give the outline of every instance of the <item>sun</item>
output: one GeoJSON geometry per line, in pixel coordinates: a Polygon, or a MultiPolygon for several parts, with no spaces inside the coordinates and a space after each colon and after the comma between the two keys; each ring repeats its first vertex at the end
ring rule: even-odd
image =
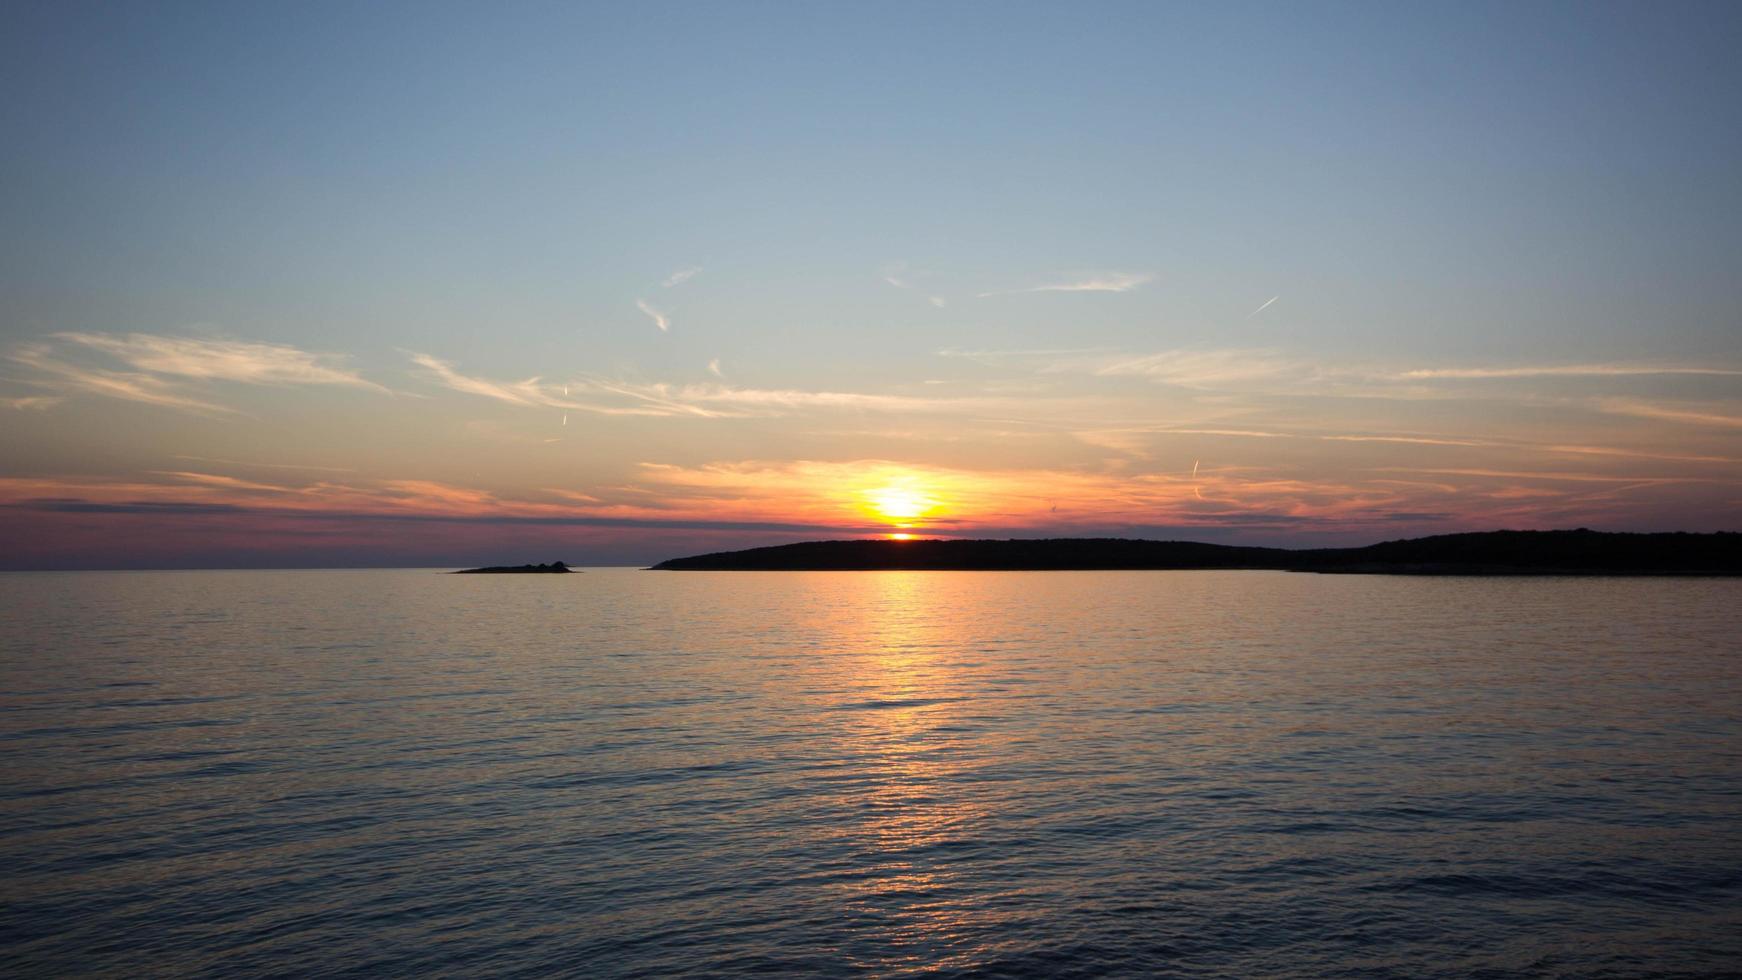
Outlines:
{"type": "Polygon", "coordinates": [[[913,491],[899,487],[886,487],[872,491],[867,495],[872,505],[878,513],[887,518],[897,520],[905,520],[918,518],[932,508],[933,502],[913,491]]]}
{"type": "Polygon", "coordinates": [[[906,522],[916,521],[927,516],[939,508],[941,502],[910,485],[891,484],[861,492],[868,512],[888,522],[904,526],[906,522]]]}

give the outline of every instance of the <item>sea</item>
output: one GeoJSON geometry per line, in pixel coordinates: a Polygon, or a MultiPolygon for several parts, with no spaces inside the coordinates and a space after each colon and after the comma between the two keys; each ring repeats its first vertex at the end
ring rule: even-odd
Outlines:
{"type": "Polygon", "coordinates": [[[453,576],[430,570],[5,573],[0,587],[0,974],[26,976],[1597,977],[1736,976],[1742,969],[1742,579],[1393,577],[1252,571],[703,573],[601,568],[566,576],[453,576]]]}

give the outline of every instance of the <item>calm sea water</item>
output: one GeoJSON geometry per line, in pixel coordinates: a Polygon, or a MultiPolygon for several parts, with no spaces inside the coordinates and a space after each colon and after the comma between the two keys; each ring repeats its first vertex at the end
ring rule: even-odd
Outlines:
{"type": "Polygon", "coordinates": [[[1251,572],[977,573],[662,573],[604,569],[567,577],[444,576],[425,571],[58,573],[0,575],[0,863],[0,970],[10,974],[567,974],[610,977],[795,972],[818,975],[1690,976],[1742,969],[1742,580],[1424,579],[1251,572]]]}

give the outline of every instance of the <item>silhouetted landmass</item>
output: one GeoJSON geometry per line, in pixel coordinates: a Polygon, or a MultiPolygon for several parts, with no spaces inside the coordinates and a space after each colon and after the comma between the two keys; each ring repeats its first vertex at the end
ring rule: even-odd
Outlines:
{"type": "Polygon", "coordinates": [[[1118,539],[958,540],[850,540],[810,542],[672,559],[653,566],[657,570],[1027,570],[1257,569],[1344,573],[1455,575],[1742,575],[1742,533],[1608,533],[1581,529],[1566,531],[1501,531],[1455,534],[1392,541],[1356,548],[1294,550],[1187,542],[1118,539]]]}
{"type": "Polygon", "coordinates": [[[459,570],[453,574],[480,574],[569,573],[573,571],[564,562],[558,561],[548,564],[509,566],[496,566],[459,570]]]}

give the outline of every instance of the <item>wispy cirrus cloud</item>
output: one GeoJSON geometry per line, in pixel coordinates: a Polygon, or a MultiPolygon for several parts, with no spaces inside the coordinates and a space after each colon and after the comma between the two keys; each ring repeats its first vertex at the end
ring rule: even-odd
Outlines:
{"type": "MultiPolygon", "coordinates": [[[[1634,379],[1742,379],[1742,368],[1720,365],[1707,366],[1600,363],[1472,368],[1404,368],[1370,361],[1345,361],[1294,354],[1270,348],[1183,348],[1136,354],[1104,348],[1051,348],[988,350],[947,348],[936,351],[938,356],[961,358],[992,366],[1019,366],[1037,374],[1089,375],[1099,377],[1137,377],[1181,388],[1224,391],[1251,396],[1282,394],[1344,398],[1382,398],[1404,400],[1566,399],[1530,382],[1585,379],[1618,387],[1634,379]]],[[[1731,425],[1733,416],[1692,406],[1669,406],[1612,398],[1596,408],[1605,413],[1720,426],[1731,425]]]]}
{"type": "Polygon", "coordinates": [[[673,413],[632,406],[622,406],[577,400],[569,394],[575,383],[550,383],[537,376],[515,381],[498,381],[462,373],[450,363],[430,355],[412,352],[411,358],[415,364],[425,369],[431,379],[449,389],[522,407],[562,409],[608,415],[664,415],[673,413]]]}
{"type": "Polygon", "coordinates": [[[670,325],[670,320],[667,315],[654,307],[643,299],[637,299],[636,305],[639,310],[653,321],[660,331],[669,333],[670,325]]]}
{"type": "Polygon", "coordinates": [[[165,336],[135,333],[123,335],[68,332],[53,335],[57,339],[108,355],[134,368],[151,374],[262,385],[346,385],[383,391],[387,390],[343,366],[342,356],[313,353],[288,345],[234,340],[165,336]]]}
{"type": "Polygon", "coordinates": [[[1148,273],[1108,271],[1088,274],[1067,280],[1022,288],[989,291],[976,294],[981,298],[1015,294],[1046,292],[1106,292],[1121,293],[1133,290],[1151,281],[1155,277],[1148,273]]]}
{"type": "Polygon", "coordinates": [[[664,288],[671,288],[682,284],[690,280],[703,271],[703,266],[692,266],[675,271],[663,279],[660,284],[664,288]]]}
{"type": "Polygon", "coordinates": [[[522,406],[569,407],[554,396],[551,389],[535,376],[521,381],[501,382],[463,374],[450,363],[426,354],[412,353],[411,358],[417,365],[427,370],[439,383],[453,390],[522,406]]]}
{"type": "Polygon", "coordinates": [[[1433,475],[1500,478],[1533,481],[1646,485],[1656,483],[1691,482],[1697,478],[1672,477],[1654,478],[1642,478],[1636,475],[1620,475],[1582,472],[1526,471],[1473,468],[1383,467],[1375,471],[1416,473],[1433,475]]]}
{"type": "Polygon", "coordinates": [[[144,372],[119,370],[69,362],[56,357],[54,349],[46,344],[29,344],[12,351],[8,360],[31,370],[32,374],[22,380],[32,385],[68,394],[89,394],[209,415],[230,414],[233,410],[216,403],[191,396],[173,381],[144,372]]]}
{"type": "Polygon", "coordinates": [[[1707,463],[1729,465],[1742,465],[1742,457],[1678,453],[1670,453],[1602,446],[1578,445],[1548,445],[1540,448],[1553,453],[1673,462],[1707,463]]]}
{"type": "Polygon", "coordinates": [[[1137,377],[1184,387],[1211,387],[1243,382],[1311,377],[1324,371],[1310,362],[1267,349],[1175,349],[1140,355],[1103,347],[1076,348],[1041,348],[1000,350],[944,348],[937,351],[937,356],[966,359],[989,365],[1018,364],[1040,374],[1080,374],[1103,377],[1137,377]]]}
{"type": "Polygon", "coordinates": [[[908,270],[908,264],[904,260],[885,264],[882,269],[880,275],[883,282],[898,289],[911,289],[915,287],[908,270]]]}
{"type": "Polygon", "coordinates": [[[1133,358],[1110,359],[1092,369],[1092,373],[1101,376],[1136,376],[1163,383],[1188,387],[1217,386],[1243,382],[1266,381],[1308,375],[1312,370],[1311,365],[1270,350],[1250,349],[1190,350],[1181,348],[1133,358]]]}
{"type": "Polygon", "coordinates": [[[26,411],[45,411],[63,402],[64,398],[53,396],[27,396],[20,397],[0,399],[0,403],[13,410],[26,411]]]}
{"type": "MultiPolygon", "coordinates": [[[[881,272],[881,280],[892,287],[904,290],[921,290],[920,281],[931,277],[928,273],[910,271],[908,263],[903,261],[885,264],[881,272]]],[[[941,309],[947,307],[947,299],[942,295],[930,294],[926,296],[929,305],[941,309]]]]}
{"type": "Polygon", "coordinates": [[[251,468],[283,469],[283,470],[346,473],[356,472],[354,468],[319,465],[260,461],[256,460],[242,460],[181,454],[177,454],[172,458],[190,462],[213,463],[251,468]]]}
{"type": "Polygon", "coordinates": [[[688,404],[709,404],[773,410],[781,412],[802,409],[840,409],[885,412],[917,412],[932,411],[962,405],[963,399],[928,398],[902,395],[782,389],[762,389],[740,388],[723,385],[699,385],[671,386],[662,384],[643,386],[645,390],[688,404]]]}
{"type": "Polygon", "coordinates": [[[1742,416],[1723,414],[1701,406],[1671,405],[1628,399],[1604,399],[1599,402],[1600,410],[1608,414],[1628,416],[1645,419],[1667,421],[1693,425],[1727,428],[1742,428],[1742,416]]]}
{"type": "Polygon", "coordinates": [[[231,414],[234,410],[204,396],[200,386],[218,382],[266,386],[347,386],[383,392],[387,389],[360,376],[337,355],[313,353],[289,345],[224,339],[131,333],[126,335],[70,332],[53,334],[48,340],[21,345],[8,355],[10,361],[31,371],[24,382],[67,394],[85,393],[205,414],[231,414]]]}
{"type": "MultiPolygon", "coordinates": [[[[720,384],[678,384],[633,381],[584,376],[558,383],[534,377],[518,381],[498,381],[464,374],[447,362],[426,354],[412,354],[413,361],[428,372],[431,379],[450,389],[522,407],[539,407],[617,415],[718,418],[773,417],[809,410],[850,410],[880,412],[924,412],[963,407],[967,400],[870,393],[746,388],[720,384]]],[[[715,362],[710,364],[710,372],[723,377],[715,362]]]]}
{"type": "Polygon", "coordinates": [[[1415,369],[1401,372],[1397,377],[1414,380],[1457,379],[1519,379],[1553,377],[1618,377],[1668,375],[1742,377],[1742,369],[1714,368],[1710,367],[1622,364],[1581,364],[1496,367],[1460,367],[1415,369]]]}
{"type": "Polygon", "coordinates": [[[935,351],[936,356],[970,360],[985,364],[994,364],[1004,362],[1060,359],[1099,354],[1104,355],[1113,353],[1115,349],[1107,347],[1078,347],[1074,348],[981,349],[943,348],[935,351]]]}
{"type": "Polygon", "coordinates": [[[1267,430],[1158,425],[1087,429],[1073,432],[1073,436],[1084,443],[1138,456],[1149,456],[1156,440],[1172,437],[1192,436],[1243,439],[1306,440],[1325,442],[1365,443],[1428,447],[1473,448],[1494,447],[1501,444],[1485,440],[1409,434],[1298,431],[1294,432],[1267,430]]]}

